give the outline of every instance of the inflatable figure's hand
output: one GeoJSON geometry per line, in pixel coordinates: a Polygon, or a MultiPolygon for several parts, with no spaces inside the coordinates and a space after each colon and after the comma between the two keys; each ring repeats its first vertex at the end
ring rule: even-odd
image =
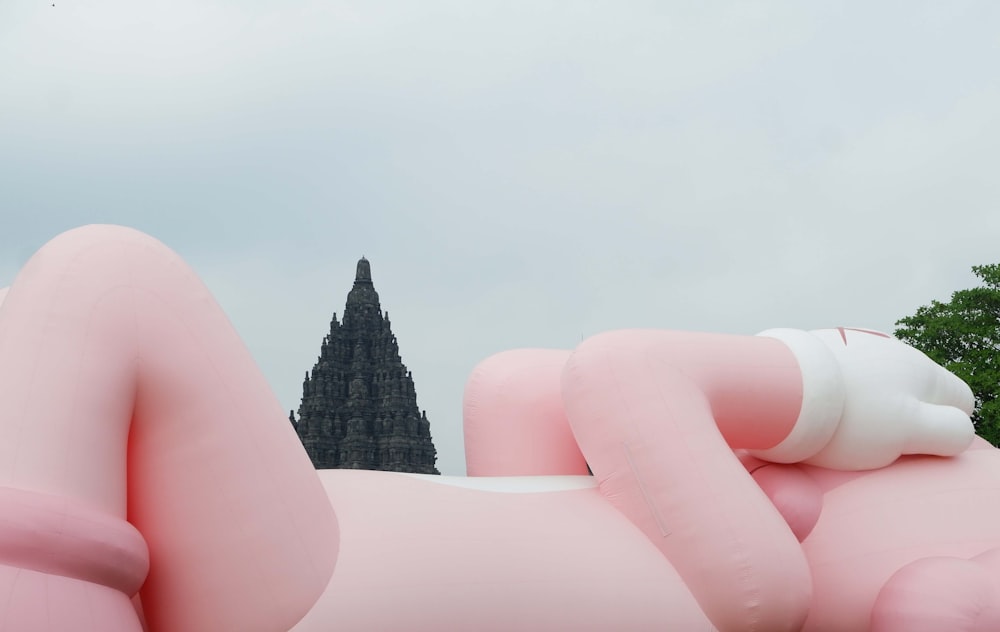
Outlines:
{"type": "Polygon", "coordinates": [[[781,462],[803,461],[810,464],[833,469],[859,470],[883,467],[905,454],[952,456],[966,450],[975,436],[970,416],[974,406],[974,395],[965,383],[919,351],[885,334],[864,329],[838,328],[805,332],[794,330],[768,330],[761,335],[783,340],[796,355],[803,369],[804,395],[803,411],[791,436],[774,448],[752,452],[759,458],[781,462]],[[837,398],[842,401],[837,412],[837,398]]]}

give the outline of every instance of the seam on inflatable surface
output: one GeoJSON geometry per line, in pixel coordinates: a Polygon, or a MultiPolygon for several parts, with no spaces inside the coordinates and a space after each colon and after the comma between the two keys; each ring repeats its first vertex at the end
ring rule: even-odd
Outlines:
{"type": "Polygon", "coordinates": [[[649,508],[662,536],[666,537],[670,535],[671,531],[667,529],[663,520],[659,512],[655,506],[643,480],[638,471],[635,465],[630,448],[626,442],[622,442],[622,446],[626,459],[633,474],[636,480],[641,493],[645,502],[649,508]]]}

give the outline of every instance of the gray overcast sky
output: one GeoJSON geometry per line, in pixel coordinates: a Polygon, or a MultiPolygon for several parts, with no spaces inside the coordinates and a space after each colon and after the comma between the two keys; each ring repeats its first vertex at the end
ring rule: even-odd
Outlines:
{"type": "Polygon", "coordinates": [[[32,251],[60,231],[89,222],[121,223],[149,232],[180,252],[204,276],[255,355],[286,409],[298,408],[303,374],[312,367],[333,312],[342,312],[358,257],[365,255],[431,423],[442,473],[462,474],[461,396],[465,378],[477,361],[516,346],[570,348],[588,334],[634,326],[750,333],[769,327],[864,326],[891,331],[895,320],[974,282],[970,266],[1000,261],[1000,2],[492,2],[408,2],[125,0],[0,1],[0,286],[7,285],[32,251]]]}

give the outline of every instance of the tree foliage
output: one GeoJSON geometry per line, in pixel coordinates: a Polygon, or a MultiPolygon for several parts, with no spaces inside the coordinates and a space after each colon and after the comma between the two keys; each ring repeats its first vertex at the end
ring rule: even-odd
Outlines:
{"type": "Polygon", "coordinates": [[[933,301],[931,305],[920,307],[915,314],[897,321],[896,337],[918,349],[965,381],[975,394],[977,407],[973,417],[978,434],[993,444],[1000,446],[1000,322],[1000,264],[973,266],[972,271],[983,281],[982,286],[954,292],[949,303],[933,301]]]}

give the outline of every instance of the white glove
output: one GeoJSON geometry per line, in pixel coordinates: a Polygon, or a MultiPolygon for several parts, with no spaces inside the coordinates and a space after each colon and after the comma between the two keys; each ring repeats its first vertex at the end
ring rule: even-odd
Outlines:
{"type": "Polygon", "coordinates": [[[799,361],[803,375],[803,406],[792,434],[772,449],[751,451],[755,457],[777,462],[801,462],[838,470],[862,470],[883,467],[905,454],[952,456],[965,451],[975,436],[970,416],[974,406],[974,395],[964,382],[917,350],[885,334],[864,329],[838,328],[807,332],[785,329],[768,330],[758,335],[776,338],[786,343],[799,361]]]}

